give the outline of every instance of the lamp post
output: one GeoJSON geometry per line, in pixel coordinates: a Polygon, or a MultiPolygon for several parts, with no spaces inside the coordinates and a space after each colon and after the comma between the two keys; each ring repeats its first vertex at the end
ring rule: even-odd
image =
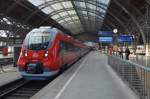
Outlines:
{"type": "Polygon", "coordinates": [[[136,48],[136,36],[134,35],[132,35],[133,39],[132,45],[133,49],[133,53],[135,54],[136,48]]]}
{"type": "Polygon", "coordinates": [[[117,51],[118,49],[117,45],[118,41],[117,34],[118,30],[117,29],[113,29],[113,34],[114,32],[113,39],[113,46],[114,44],[113,49],[114,50],[113,54],[117,55],[117,51]]]}
{"type": "Polygon", "coordinates": [[[117,29],[113,29],[114,37],[113,35],[113,39],[114,43],[113,41],[114,45],[117,45],[118,41],[117,35],[118,31],[117,29]]]}

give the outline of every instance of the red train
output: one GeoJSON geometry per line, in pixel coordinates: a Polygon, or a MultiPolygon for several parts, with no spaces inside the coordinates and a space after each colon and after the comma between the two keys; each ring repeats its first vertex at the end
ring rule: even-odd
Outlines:
{"type": "Polygon", "coordinates": [[[85,45],[83,44],[79,41],[74,39],[70,36],[62,33],[62,32],[55,28],[47,27],[42,27],[40,28],[34,29],[30,32],[27,35],[22,46],[20,55],[18,60],[17,65],[21,74],[25,79],[32,80],[43,80],[47,79],[52,76],[57,74],[60,71],[66,66],[68,66],[74,62],[78,59],[83,55],[89,51],[89,48],[85,45]]]}

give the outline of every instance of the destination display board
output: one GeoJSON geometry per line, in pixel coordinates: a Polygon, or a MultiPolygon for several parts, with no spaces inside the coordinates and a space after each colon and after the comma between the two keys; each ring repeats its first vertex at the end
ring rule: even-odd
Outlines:
{"type": "Polygon", "coordinates": [[[112,37],[99,37],[99,42],[106,42],[111,43],[113,41],[112,37]]]}
{"type": "Polygon", "coordinates": [[[113,32],[111,31],[100,31],[99,30],[98,35],[103,36],[112,36],[113,34],[113,32]]]}
{"type": "Polygon", "coordinates": [[[118,42],[133,42],[133,36],[129,35],[120,35],[118,39],[118,42]]]}

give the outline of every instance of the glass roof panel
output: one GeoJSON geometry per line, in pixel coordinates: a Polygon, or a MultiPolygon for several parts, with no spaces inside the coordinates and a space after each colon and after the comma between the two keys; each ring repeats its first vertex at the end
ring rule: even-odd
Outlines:
{"type": "Polygon", "coordinates": [[[76,16],[72,17],[72,19],[77,20],[78,18],[78,20],[80,19],[76,16]]]}
{"type": "Polygon", "coordinates": [[[86,8],[86,6],[85,2],[79,2],[79,5],[84,8],[86,8]]]}
{"type": "Polygon", "coordinates": [[[67,12],[71,15],[76,14],[75,10],[72,10],[67,12]]]}
{"type": "Polygon", "coordinates": [[[66,12],[62,12],[58,14],[63,17],[63,16],[67,16],[69,14],[66,12]]]}
{"type": "Polygon", "coordinates": [[[108,4],[110,0],[97,0],[97,1],[105,4],[108,5],[108,4]]]}
{"type": "Polygon", "coordinates": [[[8,32],[4,30],[0,30],[0,36],[3,37],[7,37],[7,33],[5,32],[8,32]]]}
{"type": "Polygon", "coordinates": [[[59,23],[64,27],[69,29],[70,31],[75,32],[79,32],[84,30],[86,33],[86,30],[91,31],[89,30],[94,31],[92,30],[96,29],[95,24],[97,24],[99,22],[103,23],[104,18],[107,8],[107,6],[110,0],[73,0],[73,2],[69,0],[27,0],[36,6],[38,6],[45,14],[49,14],[51,17],[51,18],[55,20],[59,23]],[[92,29],[88,28],[91,27],[92,29]],[[52,2],[49,2],[50,1],[52,2]],[[75,4],[72,4],[73,3],[75,4]],[[99,13],[100,12],[102,13],[99,13]],[[98,21],[99,20],[101,21],[98,21]],[[83,26],[84,25],[86,26],[83,26]]]}
{"type": "Polygon", "coordinates": [[[93,13],[89,12],[90,17],[91,16],[95,16],[95,13],[93,13]]]}
{"type": "Polygon", "coordinates": [[[88,8],[94,10],[96,10],[96,6],[91,4],[87,3],[88,8]]]}
{"type": "Polygon", "coordinates": [[[75,24],[73,23],[75,22],[71,21],[67,24],[75,24]]]}
{"type": "Polygon", "coordinates": [[[44,0],[47,1],[54,1],[52,0],[44,0]]]}
{"type": "Polygon", "coordinates": [[[64,23],[65,21],[64,20],[60,20],[60,21],[57,22],[59,23],[64,23]]]}
{"type": "Polygon", "coordinates": [[[103,9],[99,7],[97,7],[97,10],[103,13],[107,12],[103,9]]]}
{"type": "Polygon", "coordinates": [[[41,10],[47,14],[49,14],[54,11],[54,10],[49,7],[45,7],[45,8],[41,10]]]}
{"type": "Polygon", "coordinates": [[[56,10],[58,10],[63,9],[62,5],[59,3],[55,3],[57,4],[50,5],[56,10]]]}
{"type": "Polygon", "coordinates": [[[65,2],[62,2],[62,5],[66,8],[72,8],[73,6],[71,2],[69,1],[65,2]]]}
{"type": "Polygon", "coordinates": [[[54,15],[53,17],[52,15],[52,19],[56,20],[57,19],[61,16],[57,15],[54,15]]]}
{"type": "Polygon", "coordinates": [[[84,17],[84,19],[88,19],[88,17],[84,17]]]}
{"type": "Polygon", "coordinates": [[[8,24],[12,24],[7,18],[3,18],[4,21],[8,24]]]}
{"type": "Polygon", "coordinates": [[[71,18],[67,18],[64,20],[69,21],[71,20],[71,18]]]}
{"type": "Polygon", "coordinates": [[[36,6],[38,6],[44,3],[46,2],[43,0],[37,0],[39,1],[35,0],[27,0],[36,6]]]}
{"type": "Polygon", "coordinates": [[[87,11],[82,11],[83,14],[87,15],[87,11]]]}
{"type": "Polygon", "coordinates": [[[98,19],[102,19],[102,16],[100,16],[96,15],[97,20],[98,19]]]}

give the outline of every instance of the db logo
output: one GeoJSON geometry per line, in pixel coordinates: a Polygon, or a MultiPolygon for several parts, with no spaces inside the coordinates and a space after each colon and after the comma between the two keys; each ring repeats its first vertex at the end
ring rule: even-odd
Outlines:
{"type": "Polygon", "coordinates": [[[32,57],[38,57],[38,54],[34,53],[32,57]]]}

